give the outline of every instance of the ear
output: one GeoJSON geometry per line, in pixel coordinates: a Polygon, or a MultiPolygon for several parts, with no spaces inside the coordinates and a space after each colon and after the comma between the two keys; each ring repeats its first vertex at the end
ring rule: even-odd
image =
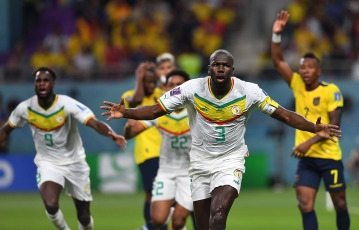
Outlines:
{"type": "Polygon", "coordinates": [[[232,75],[234,75],[234,66],[232,69],[232,75]]]}
{"type": "Polygon", "coordinates": [[[207,71],[209,75],[210,73],[210,65],[206,66],[208,67],[208,71],[207,71]]]}

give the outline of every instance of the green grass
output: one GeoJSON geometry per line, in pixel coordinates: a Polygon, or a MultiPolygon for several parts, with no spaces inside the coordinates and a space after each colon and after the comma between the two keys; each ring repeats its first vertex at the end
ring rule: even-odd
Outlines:
{"type": "MultiPolygon", "coordinates": [[[[286,188],[282,191],[278,191],[266,189],[248,189],[242,188],[241,194],[234,204],[230,213],[227,223],[227,230],[235,230],[239,229],[244,230],[290,230],[302,229],[300,213],[297,208],[297,202],[292,188],[286,188]]],[[[95,224],[95,229],[100,230],[132,230],[140,227],[144,223],[142,215],[142,209],[144,197],[144,193],[140,192],[135,194],[104,194],[93,192],[94,200],[91,204],[91,209],[95,224]]],[[[47,218],[45,212],[39,193],[17,193],[13,194],[5,193],[0,193],[0,230],[42,230],[55,229],[47,218]]],[[[325,208],[325,194],[322,187],[318,193],[316,205],[316,209],[319,225],[319,229],[332,230],[336,229],[336,220],[334,211],[327,211],[325,208]]],[[[347,197],[351,222],[351,229],[359,229],[359,188],[349,187],[347,191],[347,197]]],[[[72,199],[65,195],[61,195],[60,205],[68,224],[73,230],[78,229],[78,224],[72,199]]],[[[187,225],[188,230],[193,229],[191,225],[191,220],[189,219],[187,225]]]]}

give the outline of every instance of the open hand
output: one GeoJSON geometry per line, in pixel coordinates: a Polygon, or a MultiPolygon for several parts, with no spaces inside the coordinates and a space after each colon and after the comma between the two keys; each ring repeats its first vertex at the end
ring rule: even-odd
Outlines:
{"type": "Polygon", "coordinates": [[[114,118],[118,119],[123,117],[124,111],[125,110],[124,103],[124,99],[122,96],[120,104],[116,104],[111,102],[105,101],[104,100],[104,104],[108,105],[111,107],[105,106],[101,106],[100,108],[104,110],[109,110],[108,112],[104,112],[100,115],[104,116],[109,115],[111,116],[107,118],[107,122],[108,121],[114,118]]]}
{"type": "Polygon", "coordinates": [[[342,132],[337,125],[327,124],[322,124],[321,121],[321,117],[319,116],[316,122],[315,130],[317,135],[324,138],[328,138],[335,143],[337,142],[332,138],[333,136],[340,137],[342,132]]]}
{"type": "Polygon", "coordinates": [[[280,34],[283,30],[288,20],[290,15],[289,14],[287,11],[282,11],[278,14],[277,15],[277,19],[274,23],[273,28],[273,33],[278,34],[280,34]]]}
{"type": "Polygon", "coordinates": [[[114,133],[110,131],[108,133],[109,135],[116,144],[120,145],[123,151],[126,149],[126,145],[127,143],[126,139],[122,136],[114,133]]]}

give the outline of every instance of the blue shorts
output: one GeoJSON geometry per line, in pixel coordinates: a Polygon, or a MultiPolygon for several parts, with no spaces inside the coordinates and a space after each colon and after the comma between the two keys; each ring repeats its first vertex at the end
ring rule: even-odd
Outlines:
{"type": "Polygon", "coordinates": [[[332,192],[336,192],[341,191],[346,189],[346,184],[345,184],[343,164],[341,160],[324,159],[318,158],[304,157],[299,160],[294,187],[299,186],[305,186],[314,188],[318,190],[322,177],[327,191],[332,192]]]}
{"type": "Polygon", "coordinates": [[[147,160],[144,162],[138,165],[141,173],[143,187],[145,191],[152,191],[152,185],[155,178],[156,177],[159,166],[159,157],[155,157],[147,160]]]}

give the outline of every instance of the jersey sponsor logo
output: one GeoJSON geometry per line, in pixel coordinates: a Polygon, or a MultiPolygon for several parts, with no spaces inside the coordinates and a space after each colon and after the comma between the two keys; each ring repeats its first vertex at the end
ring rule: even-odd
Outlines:
{"type": "Polygon", "coordinates": [[[170,91],[170,96],[172,96],[176,95],[181,94],[181,90],[180,87],[176,87],[178,88],[174,88],[174,89],[170,91]]]}
{"type": "Polygon", "coordinates": [[[341,96],[340,92],[336,92],[334,93],[335,101],[341,101],[341,96]]]}
{"type": "Polygon", "coordinates": [[[320,97],[317,97],[313,99],[313,105],[318,106],[320,102],[320,97]]]}
{"type": "Polygon", "coordinates": [[[76,104],[76,105],[79,109],[83,111],[84,109],[85,111],[86,107],[82,105],[78,104],[76,104]]]}

